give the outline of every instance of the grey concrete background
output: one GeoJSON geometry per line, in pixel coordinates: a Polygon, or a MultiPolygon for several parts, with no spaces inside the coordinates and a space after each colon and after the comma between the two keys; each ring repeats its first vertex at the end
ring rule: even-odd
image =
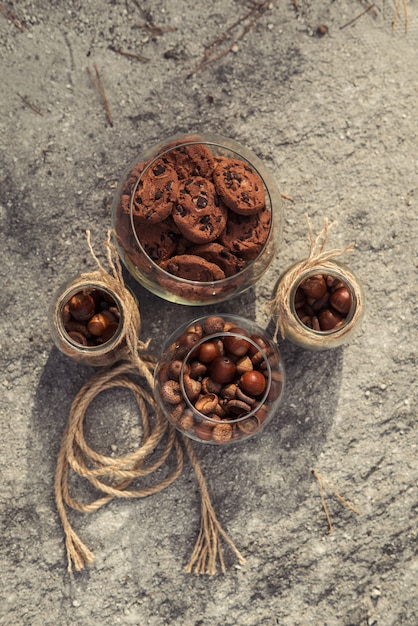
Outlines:
{"type": "MultiPolygon", "coordinates": [[[[416,532],[417,496],[416,420],[418,191],[417,162],[417,0],[408,0],[408,33],[402,4],[395,30],[391,25],[396,3],[383,0],[349,26],[345,25],[367,8],[366,2],[304,0],[275,2],[226,55],[188,78],[210,43],[250,9],[243,0],[161,0],[96,2],[26,0],[3,3],[26,24],[22,29],[0,14],[1,300],[1,455],[0,624],[10,626],[124,625],[149,626],[404,625],[418,623],[416,532]],[[273,330],[264,306],[279,273],[307,252],[306,211],[319,231],[324,216],[337,221],[329,245],[340,246],[355,240],[356,250],[346,261],[364,285],[368,308],[359,334],[344,348],[316,354],[280,342],[289,381],[280,413],[259,438],[222,450],[195,445],[220,520],[248,561],[240,567],[226,548],[227,574],[211,578],[184,573],[199,527],[199,491],[190,464],[172,487],[145,500],[114,502],[92,515],[69,512],[74,527],[96,556],[95,562],[80,573],[67,574],[63,534],[54,501],[53,484],[56,458],[72,399],[94,370],[74,364],[51,345],[47,311],[54,292],[64,280],[94,266],[88,253],[84,231],[89,227],[98,252],[110,222],[110,206],[116,183],[124,167],[142,148],[170,134],[189,130],[212,131],[245,143],[263,159],[287,195],[283,242],[280,254],[257,287],[223,307],[190,308],[162,302],[127,277],[140,302],[143,339],[152,337],[151,349],[157,354],[163,338],[183,321],[210,310],[238,312],[273,330]],[[335,532],[329,535],[312,466],[362,511],[357,517],[326,492],[335,532]],[[101,73],[114,123],[111,128],[85,69],[96,63],[101,73]],[[117,54],[113,48],[145,56],[147,62],[117,54]],[[328,33],[319,37],[317,26],[326,25],[328,33]]],[[[103,452],[120,454],[136,446],[140,437],[132,398],[122,391],[100,397],[90,411],[85,432],[92,445],[103,452]]],[[[77,493],[87,501],[95,495],[81,482],[77,493]]]]}

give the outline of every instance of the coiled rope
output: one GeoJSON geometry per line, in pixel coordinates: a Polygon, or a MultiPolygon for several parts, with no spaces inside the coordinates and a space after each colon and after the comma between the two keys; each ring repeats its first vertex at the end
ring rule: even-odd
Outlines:
{"type": "Polygon", "coordinates": [[[105,243],[111,275],[104,267],[95,254],[87,230],[87,238],[90,251],[98,267],[98,271],[82,275],[83,280],[101,279],[114,289],[127,307],[126,325],[123,334],[127,347],[127,354],[117,363],[103,367],[87,381],[74,398],[58,456],[55,477],[55,498],[64,531],[69,572],[74,567],[79,570],[94,559],[94,555],[78,536],[71,525],[66,506],[85,513],[94,512],[116,498],[144,498],[159,492],[174,482],[183,471],[183,443],[197,478],[201,495],[201,518],[200,531],[189,562],[185,568],[187,572],[216,574],[218,560],[223,573],[225,569],[221,539],[228,544],[241,564],[246,561],[221,526],[212,505],[206,483],[197,457],[190,440],[179,433],[164,417],[158,407],[153,395],[153,374],[156,363],[155,357],[148,353],[149,341],[145,343],[139,340],[137,334],[139,309],[124,284],[122,270],[117,252],[111,241],[111,230],[105,243]],[[137,404],[142,424],[142,439],[140,444],[132,453],[116,458],[100,454],[87,444],[84,435],[84,425],[87,409],[100,392],[122,386],[132,392],[137,404]],[[83,503],[70,495],[69,477],[71,471],[89,482],[104,495],[89,503],[83,503]],[[171,454],[175,455],[175,467],[167,477],[152,485],[142,488],[129,488],[133,481],[149,475],[165,464],[171,454]]]}

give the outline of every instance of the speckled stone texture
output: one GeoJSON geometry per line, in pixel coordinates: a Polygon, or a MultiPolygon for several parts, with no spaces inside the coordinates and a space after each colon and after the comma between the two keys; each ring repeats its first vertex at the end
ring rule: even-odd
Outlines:
{"type": "MultiPolygon", "coordinates": [[[[244,34],[255,14],[244,21],[217,50],[233,49],[190,76],[210,44],[255,5],[241,0],[170,0],[70,2],[26,0],[6,3],[27,25],[21,30],[0,13],[0,188],[1,246],[0,561],[0,625],[5,626],[224,626],[415,626],[418,622],[416,534],[417,530],[417,251],[418,247],[417,102],[417,1],[407,1],[409,28],[406,34],[403,4],[394,31],[391,26],[395,3],[383,0],[348,26],[367,7],[364,2],[274,1],[244,34]],[[330,246],[341,247],[355,240],[355,252],[344,259],[363,284],[368,307],[360,330],[347,346],[323,353],[303,350],[279,340],[288,378],[281,411],[260,437],[225,449],[195,445],[220,522],[247,559],[242,567],[225,547],[227,572],[213,577],[190,575],[184,571],[199,530],[200,502],[196,479],[188,461],[180,478],[164,492],[142,500],[113,502],[91,515],[70,511],[70,521],[97,558],[81,573],[67,574],[64,538],[53,494],[56,458],[72,399],[94,370],[76,364],[53,347],[48,328],[48,307],[57,288],[70,277],[94,268],[84,236],[87,228],[100,255],[108,226],[114,189],[124,169],[144,148],[176,132],[214,132],[236,140],[254,150],[272,172],[286,198],[282,248],[268,272],[253,290],[223,305],[193,308],[163,302],[126,276],[140,303],[143,339],[152,338],[150,349],[157,354],[165,337],[186,320],[211,311],[242,314],[274,332],[266,307],[279,273],[308,252],[306,212],[318,232],[325,216],[338,222],[331,231],[330,246]],[[356,516],[326,488],[326,498],[334,529],[330,535],[313,467],[362,513],[356,516]],[[102,76],[113,121],[112,128],[86,70],[96,64],[102,76]],[[120,54],[115,49],[143,56],[147,61],[120,54]]],[[[106,454],[120,455],[138,445],[141,434],[132,396],[125,390],[103,393],[88,411],[85,434],[91,445],[106,454]]],[[[74,490],[86,502],[97,496],[91,487],[78,480],[74,490]]],[[[159,478],[174,465],[171,458],[159,478]]]]}

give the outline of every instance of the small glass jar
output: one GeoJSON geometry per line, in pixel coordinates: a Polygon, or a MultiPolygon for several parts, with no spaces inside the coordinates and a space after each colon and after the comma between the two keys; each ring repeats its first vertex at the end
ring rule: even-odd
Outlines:
{"type": "Polygon", "coordinates": [[[190,438],[205,444],[224,445],[245,440],[259,433],[276,414],[282,397],[285,377],[283,364],[277,347],[265,332],[255,324],[238,316],[223,314],[202,317],[182,325],[167,339],[155,372],[155,397],[165,416],[179,431],[190,438]]]}
{"type": "MultiPolygon", "coordinates": [[[[279,249],[283,223],[283,205],[279,191],[274,180],[263,163],[253,152],[234,141],[214,134],[193,134],[170,137],[140,154],[124,172],[115,194],[112,209],[112,222],[116,235],[118,252],[124,264],[133,277],[148,290],[166,300],[187,305],[204,305],[224,301],[240,294],[254,285],[266,271],[279,249]],[[144,189],[156,167],[162,164],[175,170],[176,181],[167,183],[181,188],[193,178],[204,178],[203,185],[215,188],[214,202],[223,205],[213,178],[214,168],[222,158],[240,162],[252,169],[251,175],[263,186],[264,205],[257,215],[238,215],[227,206],[220,216],[205,215],[206,222],[199,223],[200,230],[212,231],[206,246],[195,226],[186,225],[187,229],[177,227],[180,221],[175,219],[180,190],[171,194],[170,187],[157,190],[150,203],[150,209],[146,217],[138,215],[138,190],[144,189]],[[172,209],[169,213],[153,210],[163,194],[167,194],[166,209],[171,202],[172,209]],[[225,220],[226,224],[222,231],[217,226],[225,220]]],[[[194,219],[199,219],[196,211],[194,219]]]]}
{"type": "Polygon", "coordinates": [[[303,270],[304,262],[294,264],[281,276],[275,288],[275,300],[279,322],[284,338],[304,348],[318,350],[333,348],[343,345],[349,340],[358,327],[364,312],[364,298],[363,291],[357,279],[349,269],[342,263],[333,260],[319,263],[303,270]]]}
{"type": "Polygon", "coordinates": [[[140,318],[136,298],[125,286],[122,299],[119,286],[112,287],[113,280],[87,279],[83,275],[68,280],[57,292],[50,306],[49,321],[51,336],[57,348],[66,355],[80,363],[93,366],[102,366],[111,364],[128,354],[125,338],[127,319],[132,318],[138,333],[140,326],[140,318]]]}

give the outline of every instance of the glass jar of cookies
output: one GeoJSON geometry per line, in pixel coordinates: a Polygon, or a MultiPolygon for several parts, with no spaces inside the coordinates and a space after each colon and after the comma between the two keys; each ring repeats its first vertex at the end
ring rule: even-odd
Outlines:
{"type": "Polygon", "coordinates": [[[116,235],[118,252],[127,269],[138,282],[155,294],[169,301],[189,305],[212,304],[232,298],[251,287],[264,273],[277,253],[281,238],[283,215],[281,196],[273,178],[263,163],[253,152],[230,139],[208,134],[192,134],[171,137],[145,151],[126,169],[116,192],[112,209],[112,222],[116,235]]]}
{"type": "Polygon", "coordinates": [[[267,333],[252,322],[235,315],[223,314],[202,317],[184,324],[167,339],[155,372],[155,397],[166,418],[187,436],[202,443],[222,445],[238,442],[258,434],[277,413],[284,389],[284,368],[278,349],[267,333]]]}

